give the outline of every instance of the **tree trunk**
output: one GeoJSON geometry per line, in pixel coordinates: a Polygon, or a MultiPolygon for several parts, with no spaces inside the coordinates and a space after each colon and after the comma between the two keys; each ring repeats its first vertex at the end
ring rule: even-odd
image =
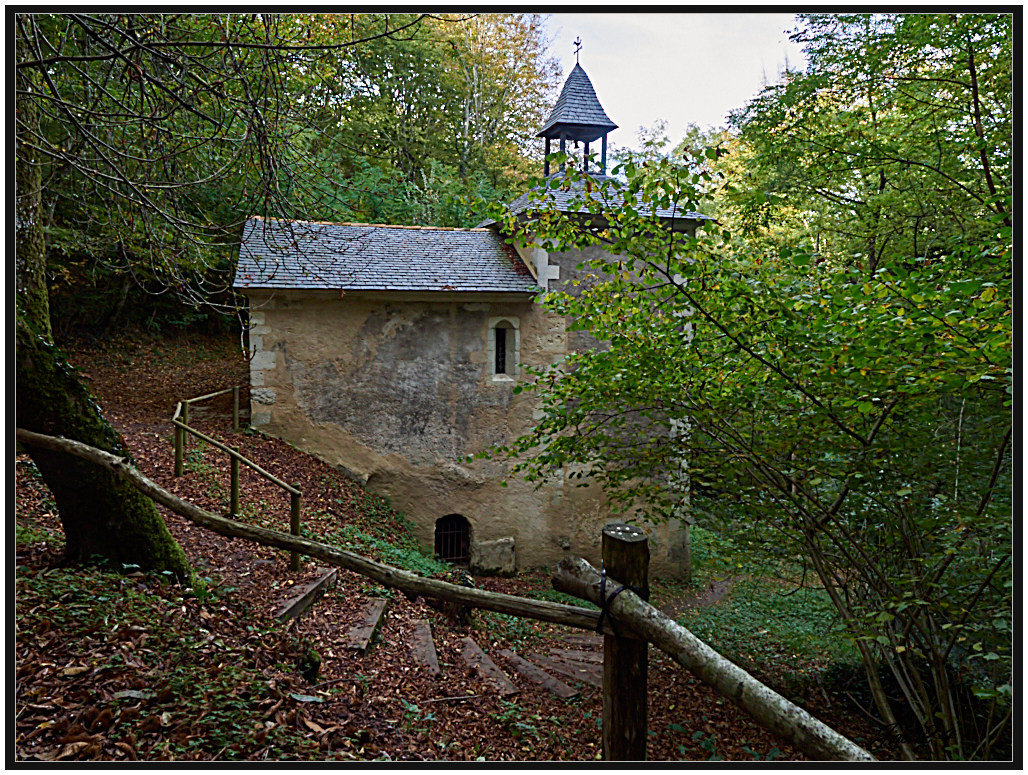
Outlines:
{"type": "MultiPolygon", "coordinates": [[[[146,570],[167,571],[184,580],[191,576],[188,561],[151,501],[122,479],[81,459],[25,442],[25,446],[54,496],[65,535],[67,557],[73,562],[86,562],[95,556],[106,558],[119,567],[132,564],[146,570]]],[[[42,433],[62,435],[123,456],[129,455],[117,433],[101,414],[99,408],[77,378],[71,366],[61,359],[53,346],[33,331],[19,314],[17,321],[17,363],[16,367],[17,421],[19,426],[42,433]]]]}
{"type": "MultiPolygon", "coordinates": [[[[52,338],[46,279],[45,244],[42,207],[42,169],[38,151],[26,130],[26,126],[39,126],[38,106],[33,99],[20,99],[16,108],[19,118],[16,135],[15,226],[16,308],[19,315],[25,315],[39,334],[49,342],[52,338]]],[[[31,74],[20,74],[23,83],[18,84],[26,90],[32,90],[35,84],[31,74]]]]}
{"type": "MultiPolygon", "coordinates": [[[[746,672],[716,652],[685,629],[627,589],[610,599],[621,584],[607,577],[604,591],[608,609],[621,629],[631,627],[639,636],[652,643],[707,684],[751,715],[753,719],[815,760],[874,760],[869,753],[755,679],[746,672]]],[[[602,605],[600,573],[581,558],[566,558],[558,565],[552,581],[556,589],[602,605]]]]}
{"type": "MultiPolygon", "coordinates": [[[[38,126],[38,106],[32,97],[22,96],[17,102],[18,124],[16,158],[16,413],[18,425],[30,430],[74,438],[105,450],[127,455],[117,433],[101,414],[97,404],[53,346],[46,277],[46,249],[42,219],[41,163],[28,128],[38,126]]],[[[149,570],[168,571],[183,579],[191,575],[187,559],[151,502],[119,478],[68,455],[25,445],[54,496],[65,534],[68,559],[83,563],[98,554],[119,566],[131,564],[149,570]]],[[[32,75],[19,72],[18,89],[33,93],[32,75]]]]}

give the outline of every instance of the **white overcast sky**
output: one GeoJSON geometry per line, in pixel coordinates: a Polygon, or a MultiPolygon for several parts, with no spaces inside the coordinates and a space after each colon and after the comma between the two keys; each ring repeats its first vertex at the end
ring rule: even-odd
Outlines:
{"type": "Polygon", "coordinates": [[[785,13],[725,12],[717,13],[554,13],[548,18],[547,29],[552,41],[550,51],[563,65],[565,79],[575,64],[573,40],[580,36],[583,45],[578,59],[592,82],[604,111],[619,128],[610,134],[610,142],[623,147],[635,146],[639,126],[653,127],[659,118],[668,121],[668,139],[677,143],[689,122],[705,127],[725,125],[728,112],[743,106],[760,91],[765,78],[773,83],[787,61],[794,70],[806,64],[800,48],[789,40],[789,34],[797,25],[794,15],[785,13]]]}

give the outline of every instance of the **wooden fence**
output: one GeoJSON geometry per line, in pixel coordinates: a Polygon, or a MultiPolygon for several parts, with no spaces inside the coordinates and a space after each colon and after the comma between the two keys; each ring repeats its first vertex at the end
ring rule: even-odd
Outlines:
{"type": "MultiPolygon", "coordinates": [[[[174,427],[175,464],[174,476],[182,476],[184,472],[184,456],[188,443],[188,436],[193,435],[229,455],[230,459],[230,514],[238,519],[240,507],[240,464],[247,466],[261,476],[287,492],[290,497],[290,534],[299,537],[301,526],[301,492],[298,487],[284,482],[245,457],[236,450],[189,426],[189,411],[192,404],[230,393],[233,395],[232,426],[233,432],[239,432],[239,404],[240,386],[230,388],[178,402],[171,420],[174,427]]],[[[290,555],[290,569],[297,572],[300,568],[300,555],[293,551],[290,555]]]]}

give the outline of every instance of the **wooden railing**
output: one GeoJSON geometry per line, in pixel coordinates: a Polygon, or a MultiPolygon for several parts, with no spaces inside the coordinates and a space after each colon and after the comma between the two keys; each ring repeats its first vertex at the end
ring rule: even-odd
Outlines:
{"type": "MultiPolygon", "coordinates": [[[[230,514],[238,519],[240,502],[240,462],[290,494],[290,534],[299,537],[301,526],[301,492],[296,486],[288,484],[246,458],[236,450],[189,426],[189,409],[192,404],[229,393],[233,393],[233,432],[239,432],[239,402],[240,386],[235,387],[178,402],[171,420],[174,428],[175,463],[174,476],[182,476],[184,472],[184,454],[188,444],[188,435],[193,435],[230,456],[230,514]]],[[[300,570],[300,555],[293,551],[290,555],[290,568],[294,571],[300,570]]]]}

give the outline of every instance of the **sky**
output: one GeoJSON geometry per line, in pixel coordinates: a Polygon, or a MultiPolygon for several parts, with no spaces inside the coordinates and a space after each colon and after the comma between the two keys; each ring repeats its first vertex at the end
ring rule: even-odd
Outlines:
{"type": "Polygon", "coordinates": [[[677,142],[690,122],[705,127],[726,125],[726,115],[755,97],[765,81],[774,82],[787,61],[792,69],[802,68],[805,63],[801,48],[789,40],[789,34],[796,26],[795,16],[785,13],[554,13],[546,25],[552,41],[550,51],[561,63],[565,79],[575,65],[574,40],[580,36],[582,45],[578,60],[588,75],[607,116],[620,127],[609,135],[611,143],[623,147],[635,147],[639,126],[653,127],[659,119],[667,120],[669,140],[677,142]]]}

